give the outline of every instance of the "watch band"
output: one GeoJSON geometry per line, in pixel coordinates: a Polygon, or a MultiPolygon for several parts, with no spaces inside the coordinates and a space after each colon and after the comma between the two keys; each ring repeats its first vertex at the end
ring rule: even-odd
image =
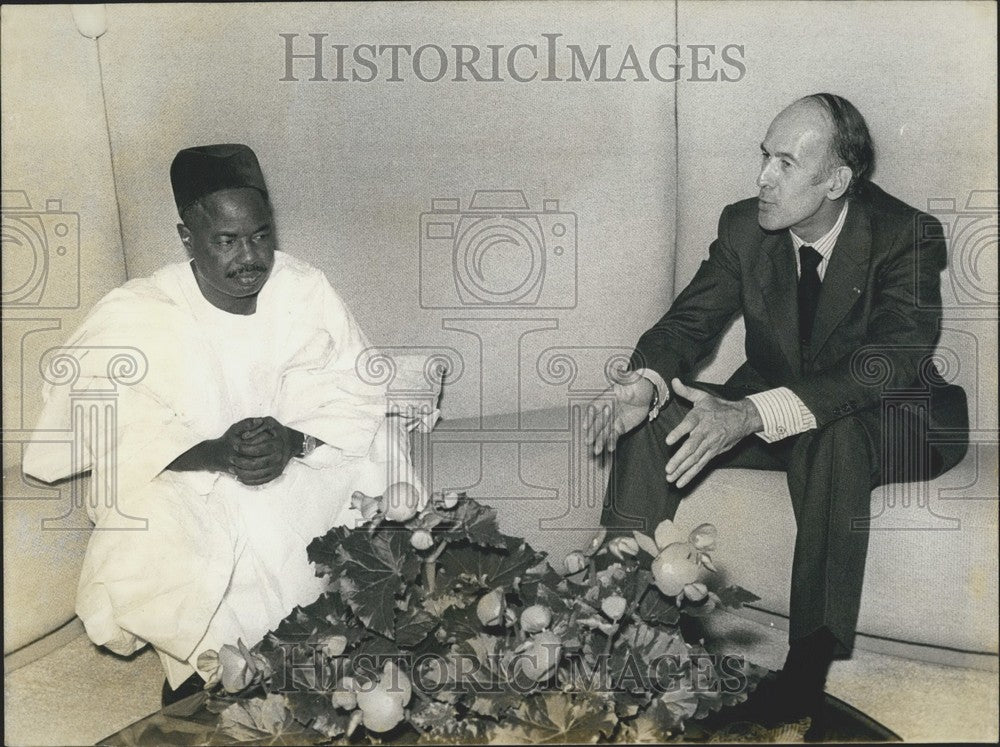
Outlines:
{"type": "Polygon", "coordinates": [[[294,455],[300,459],[304,459],[315,451],[317,446],[319,445],[315,437],[311,436],[307,433],[302,433],[302,442],[294,455]]]}
{"type": "Polygon", "coordinates": [[[302,444],[298,454],[296,456],[300,458],[305,458],[311,455],[317,447],[317,439],[309,434],[303,434],[302,444]]]}
{"type": "Polygon", "coordinates": [[[658,417],[660,411],[659,392],[656,386],[654,384],[654,392],[648,415],[648,422],[651,422],[658,417]]]}

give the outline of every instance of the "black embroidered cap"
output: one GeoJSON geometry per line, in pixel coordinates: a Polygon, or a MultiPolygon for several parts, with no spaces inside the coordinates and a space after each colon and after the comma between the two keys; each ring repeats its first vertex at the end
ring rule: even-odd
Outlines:
{"type": "Polygon", "coordinates": [[[225,189],[246,187],[258,189],[266,198],[268,194],[258,160],[252,149],[242,144],[217,144],[187,148],[178,152],[171,165],[170,174],[174,198],[179,214],[201,197],[225,189]]]}

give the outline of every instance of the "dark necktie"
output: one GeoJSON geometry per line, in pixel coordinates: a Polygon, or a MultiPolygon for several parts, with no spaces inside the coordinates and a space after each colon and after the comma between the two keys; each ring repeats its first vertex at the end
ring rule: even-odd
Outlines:
{"type": "Polygon", "coordinates": [[[798,301],[800,342],[803,346],[809,344],[817,308],[821,285],[818,268],[823,258],[812,246],[804,245],[799,248],[800,266],[800,274],[798,284],[798,301]]]}

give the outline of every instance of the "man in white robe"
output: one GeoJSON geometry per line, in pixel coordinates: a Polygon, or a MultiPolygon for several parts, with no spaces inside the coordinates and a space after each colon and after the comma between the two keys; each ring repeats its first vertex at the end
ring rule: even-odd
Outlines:
{"type": "MultiPolygon", "coordinates": [[[[88,465],[38,436],[25,453],[24,472],[49,483],[91,466],[110,448],[116,471],[112,505],[87,506],[95,524],[78,587],[77,610],[93,642],[125,655],[151,643],[158,652],[165,670],[164,702],[201,684],[196,674],[198,654],[238,640],[252,646],[295,607],[313,602],[323,588],[305,554],[308,543],[334,526],[352,524],[361,516],[349,503],[353,490],[380,496],[391,473],[411,480],[404,438],[389,438],[385,389],[361,381],[355,368],[368,342],[322,272],[276,249],[271,209],[257,159],[247,146],[226,145],[180,151],[170,171],[181,222],[177,229],[192,261],[166,266],[148,278],[129,281],[103,298],[66,345],[76,356],[80,380],[100,389],[111,374],[81,351],[85,348],[135,348],[145,356],[148,370],[139,383],[119,388],[113,437],[104,445],[86,440],[76,446],[88,465]],[[148,528],[137,531],[123,517],[145,518],[148,528]]],[[[71,429],[69,388],[48,384],[37,434],[71,429]]]]}

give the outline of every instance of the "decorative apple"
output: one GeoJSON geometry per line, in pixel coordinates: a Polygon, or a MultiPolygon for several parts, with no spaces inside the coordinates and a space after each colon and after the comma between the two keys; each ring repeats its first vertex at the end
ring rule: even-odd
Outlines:
{"type": "Polygon", "coordinates": [[[698,580],[700,570],[692,548],[687,542],[677,542],[669,545],[660,552],[654,560],[651,567],[655,583],[662,593],[670,597],[675,597],[683,592],[685,586],[698,580]]]}
{"type": "Polygon", "coordinates": [[[654,557],[651,566],[655,584],[665,596],[677,598],[679,605],[684,597],[696,603],[711,596],[703,584],[697,583],[703,567],[711,571],[716,571],[710,555],[716,546],[718,532],[714,525],[706,523],[698,526],[684,539],[671,520],[665,520],[657,526],[654,538],[634,531],[633,536],[638,546],[654,557]]]}
{"type": "Polygon", "coordinates": [[[416,515],[420,507],[421,497],[418,490],[408,482],[397,482],[389,486],[381,498],[379,507],[381,512],[388,520],[402,523],[410,520],[416,515]]]}

